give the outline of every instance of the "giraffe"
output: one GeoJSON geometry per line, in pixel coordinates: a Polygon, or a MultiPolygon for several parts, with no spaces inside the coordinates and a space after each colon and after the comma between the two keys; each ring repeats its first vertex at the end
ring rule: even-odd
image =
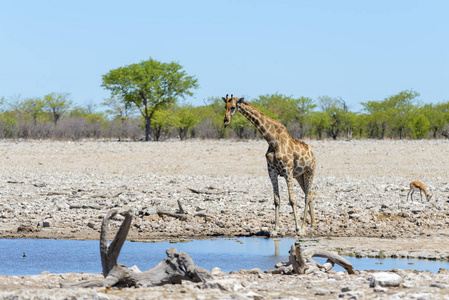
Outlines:
{"type": "Polygon", "coordinates": [[[278,182],[278,177],[281,176],[285,178],[288,187],[289,203],[293,210],[297,235],[303,234],[307,219],[308,212],[310,215],[313,229],[317,228],[313,210],[312,194],[311,192],[316,163],[314,155],[310,146],[304,142],[291,137],[284,125],[266,116],[241,98],[233,97],[233,95],[229,98],[227,93],[226,98],[221,97],[226,104],[225,108],[226,110],[224,121],[224,126],[229,125],[232,117],[238,111],[244,116],[257,128],[269,145],[266,155],[267,164],[269,176],[273,187],[275,210],[275,226],[270,236],[276,236],[279,226],[279,212],[280,200],[278,182]],[[296,202],[293,191],[293,179],[296,179],[304,192],[305,197],[304,218],[300,229],[296,211],[296,202]]]}

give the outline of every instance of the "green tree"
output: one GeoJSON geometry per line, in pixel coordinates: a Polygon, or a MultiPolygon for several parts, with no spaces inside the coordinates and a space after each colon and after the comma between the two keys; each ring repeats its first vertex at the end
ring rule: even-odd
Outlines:
{"type": "Polygon", "coordinates": [[[295,118],[296,123],[298,123],[300,130],[299,134],[299,138],[303,138],[305,134],[307,125],[310,123],[310,120],[312,112],[316,107],[317,105],[313,103],[313,102],[312,98],[306,97],[301,97],[294,100],[296,108],[296,112],[294,116],[295,118]]]}
{"type": "Polygon", "coordinates": [[[416,103],[416,99],[420,94],[411,90],[405,90],[395,95],[388,97],[381,101],[370,101],[361,103],[364,107],[364,111],[368,113],[368,125],[370,133],[370,137],[384,138],[390,129],[392,136],[396,136],[401,139],[406,135],[408,130],[411,130],[411,121],[416,111],[417,106],[416,103]]]}
{"type": "Polygon", "coordinates": [[[123,135],[124,137],[127,133],[126,129],[129,124],[130,120],[136,113],[137,109],[133,103],[128,103],[118,96],[112,96],[102,101],[101,105],[106,107],[105,111],[107,115],[112,116],[112,124],[117,124],[118,127],[117,134],[120,141],[123,135]]]}
{"type": "Polygon", "coordinates": [[[114,119],[118,119],[122,121],[122,122],[126,120],[130,117],[134,115],[136,111],[136,108],[134,104],[125,102],[124,100],[117,96],[111,96],[103,101],[103,102],[100,104],[108,108],[105,111],[107,114],[113,116],[114,119]]]}
{"type": "Polygon", "coordinates": [[[5,110],[5,106],[7,102],[6,103],[6,98],[4,97],[0,97],[0,113],[3,113],[5,110]]]}
{"type": "Polygon", "coordinates": [[[413,129],[412,133],[413,137],[420,139],[425,138],[427,135],[430,129],[431,125],[429,121],[425,115],[421,113],[416,116],[412,119],[411,124],[413,129]]]}
{"type": "Polygon", "coordinates": [[[0,126],[2,130],[1,129],[0,135],[4,138],[13,138],[17,137],[18,129],[17,130],[18,125],[18,121],[17,120],[14,116],[13,112],[9,111],[6,111],[1,114],[0,115],[0,126]]]}
{"type": "Polygon", "coordinates": [[[385,103],[376,101],[369,101],[361,103],[364,108],[363,110],[366,112],[366,122],[368,137],[373,138],[378,138],[382,139],[385,137],[387,129],[387,124],[388,119],[387,110],[385,103]]]}
{"type": "Polygon", "coordinates": [[[359,114],[355,114],[354,131],[358,136],[359,138],[363,138],[366,135],[365,130],[367,127],[368,121],[367,114],[363,113],[357,113],[359,114]]]}
{"type": "Polygon", "coordinates": [[[44,96],[43,100],[44,104],[44,108],[48,113],[50,117],[56,126],[61,117],[69,110],[73,102],[69,99],[70,93],[54,93],[54,92],[44,96]]]}
{"type": "Polygon", "coordinates": [[[252,128],[252,124],[242,115],[240,114],[236,114],[233,118],[232,122],[230,125],[231,128],[235,133],[239,139],[243,139],[245,137],[245,133],[246,129],[251,128],[252,128]]]}
{"type": "Polygon", "coordinates": [[[194,126],[200,122],[198,115],[195,112],[192,106],[190,105],[185,105],[175,108],[175,115],[176,125],[180,139],[183,140],[187,138],[189,132],[194,126]]]}
{"type": "Polygon", "coordinates": [[[283,125],[287,126],[289,122],[293,119],[294,112],[292,110],[290,98],[282,94],[275,93],[277,94],[270,94],[262,95],[252,101],[252,105],[253,105],[257,108],[263,112],[269,112],[270,117],[281,122],[283,125]]]}
{"type": "Polygon", "coordinates": [[[356,122],[357,118],[356,117],[356,113],[349,111],[349,107],[344,100],[340,98],[341,112],[342,116],[341,117],[341,127],[344,131],[346,135],[347,139],[352,139],[353,132],[355,125],[356,127],[356,122]]]}
{"type": "Polygon", "coordinates": [[[149,142],[150,138],[151,121],[155,112],[177,102],[178,98],[183,98],[187,95],[194,95],[190,90],[198,88],[197,78],[188,75],[178,63],[173,62],[169,63],[162,63],[156,60],[151,59],[119,68],[110,71],[102,77],[103,82],[102,87],[110,90],[113,96],[120,96],[126,103],[135,105],[139,110],[145,121],[145,140],[149,142]]]}
{"type": "Polygon", "coordinates": [[[329,135],[335,140],[339,135],[342,131],[346,132],[348,136],[352,135],[352,129],[354,121],[354,117],[349,111],[349,109],[345,102],[341,99],[332,98],[327,96],[322,96],[318,98],[319,106],[323,112],[328,115],[328,119],[329,125],[327,130],[329,135]]]}
{"type": "MultiPolygon", "coordinates": [[[[198,135],[201,134],[205,137],[212,138],[216,138],[220,139],[225,138],[228,132],[229,132],[229,128],[225,128],[223,125],[224,115],[225,109],[224,111],[223,100],[219,97],[211,97],[206,100],[205,105],[196,109],[197,112],[201,121],[196,127],[201,127],[202,131],[209,131],[207,132],[198,132],[198,135]]],[[[199,131],[200,129],[195,129],[199,131]]]]}
{"type": "Polygon", "coordinates": [[[412,90],[405,90],[397,94],[385,99],[386,105],[389,111],[388,115],[390,119],[390,123],[392,127],[393,132],[401,139],[405,136],[407,129],[411,127],[411,123],[416,106],[416,99],[420,94],[412,90]]]}
{"type": "Polygon", "coordinates": [[[329,115],[325,112],[320,111],[322,112],[314,112],[311,114],[310,121],[312,125],[313,129],[313,131],[317,134],[319,139],[321,140],[325,131],[329,129],[329,115]]]}
{"type": "Polygon", "coordinates": [[[337,139],[340,133],[340,131],[342,127],[342,123],[344,115],[344,113],[342,109],[337,107],[332,107],[326,111],[329,115],[329,128],[328,132],[331,137],[335,140],[337,139]]]}
{"type": "Polygon", "coordinates": [[[20,95],[15,97],[15,99],[10,103],[10,107],[18,114],[26,119],[32,119],[35,126],[37,123],[37,119],[45,114],[44,107],[45,106],[44,101],[40,98],[29,98],[23,99],[20,95]]]}
{"type": "Polygon", "coordinates": [[[282,94],[274,93],[276,94],[270,94],[262,95],[255,99],[252,104],[270,117],[279,121],[288,128],[293,124],[300,126],[300,138],[304,135],[305,127],[308,121],[309,115],[316,106],[311,98],[306,97],[294,98],[291,96],[286,96],[282,94]]]}
{"type": "Polygon", "coordinates": [[[44,114],[44,110],[45,104],[43,100],[39,98],[27,98],[23,103],[23,107],[22,109],[31,116],[35,125],[37,124],[37,119],[44,114]]]}
{"type": "Polygon", "coordinates": [[[437,138],[438,134],[442,134],[441,133],[444,127],[449,121],[449,102],[445,103],[433,104],[426,104],[423,108],[423,113],[426,117],[430,124],[430,130],[432,133],[433,138],[437,138]]]}
{"type": "Polygon", "coordinates": [[[81,118],[90,123],[97,123],[101,124],[105,122],[106,121],[106,117],[104,113],[102,112],[95,112],[96,106],[95,104],[88,104],[84,106],[75,106],[71,109],[69,113],[70,117],[75,118],[81,118]]]}
{"type": "Polygon", "coordinates": [[[151,123],[153,135],[154,140],[157,141],[164,135],[168,135],[171,129],[175,126],[176,122],[176,119],[172,110],[170,109],[161,109],[156,111],[153,115],[152,121],[151,123]]]}

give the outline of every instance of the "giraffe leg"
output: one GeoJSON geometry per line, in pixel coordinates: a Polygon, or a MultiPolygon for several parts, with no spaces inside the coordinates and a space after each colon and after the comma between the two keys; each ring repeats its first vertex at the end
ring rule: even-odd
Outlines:
{"type": "Polygon", "coordinates": [[[296,200],[294,196],[293,183],[293,175],[291,171],[286,177],[287,186],[288,188],[289,200],[289,204],[290,204],[292,208],[295,221],[295,227],[297,235],[298,235],[303,232],[300,232],[300,228],[297,215],[296,208],[296,200]]]}
{"type": "Polygon", "coordinates": [[[312,228],[314,230],[316,229],[316,225],[314,213],[313,209],[313,205],[312,200],[313,202],[312,190],[311,192],[314,174],[314,170],[312,169],[308,169],[303,175],[304,186],[305,200],[305,206],[304,215],[303,226],[307,225],[306,224],[307,217],[307,213],[309,213],[311,218],[312,228]]]}
{"type": "Polygon", "coordinates": [[[312,194],[308,189],[308,185],[306,188],[305,181],[305,174],[302,174],[302,175],[296,178],[302,189],[305,195],[305,204],[304,211],[303,222],[302,226],[304,227],[307,223],[307,219],[308,213],[311,217],[311,221],[313,228],[316,228],[316,224],[315,219],[313,212],[313,203],[312,194]]]}
{"type": "MultiPolygon", "coordinates": [[[[304,182],[304,174],[303,174],[296,178],[305,195],[306,198],[307,196],[307,194],[304,182]]],[[[304,225],[307,221],[306,217],[307,215],[305,212],[304,215],[303,223],[304,225]]],[[[304,209],[306,211],[308,208],[306,205],[304,209]]],[[[305,197],[305,206],[307,203],[307,201],[305,197]]]]}
{"type": "Polygon", "coordinates": [[[317,229],[316,228],[316,223],[314,214],[313,205],[313,193],[311,192],[310,191],[308,199],[309,203],[309,212],[311,217],[311,221],[313,230],[317,229]]]}
{"type": "Polygon", "coordinates": [[[273,168],[269,167],[269,174],[271,181],[273,189],[274,196],[275,214],[275,224],[274,229],[270,235],[272,236],[276,236],[279,226],[279,215],[280,199],[279,192],[278,179],[278,175],[276,171],[273,168]]]}

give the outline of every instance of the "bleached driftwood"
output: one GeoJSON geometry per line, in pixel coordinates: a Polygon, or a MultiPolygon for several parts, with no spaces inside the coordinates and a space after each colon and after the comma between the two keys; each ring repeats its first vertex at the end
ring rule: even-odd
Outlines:
{"type": "Polygon", "coordinates": [[[178,202],[178,211],[174,212],[172,212],[164,210],[159,210],[158,209],[157,214],[161,217],[167,216],[179,219],[182,221],[185,221],[193,217],[200,217],[204,219],[205,221],[212,220],[214,217],[211,215],[204,213],[198,213],[190,214],[186,211],[184,209],[179,199],[178,198],[177,204],[178,202]]]}
{"type": "Polygon", "coordinates": [[[294,274],[309,274],[316,271],[322,271],[326,272],[332,269],[335,264],[342,266],[349,274],[354,274],[353,266],[347,260],[335,253],[330,251],[315,249],[307,249],[302,251],[299,243],[295,243],[291,248],[289,258],[289,263],[282,263],[277,266],[278,270],[272,271],[273,273],[294,274]],[[315,261],[313,257],[327,258],[327,261],[322,265],[315,261]]]}
{"type": "Polygon", "coordinates": [[[131,211],[126,212],[122,214],[125,218],[116,235],[111,244],[109,244],[107,238],[109,231],[109,220],[117,215],[118,210],[111,210],[106,215],[103,220],[100,237],[100,252],[104,278],[106,279],[87,281],[76,284],[66,284],[61,287],[97,287],[108,286],[112,287],[117,286],[149,287],[167,284],[181,283],[182,280],[187,280],[195,282],[205,282],[213,278],[209,271],[194,265],[193,261],[187,253],[183,252],[179,252],[174,248],[170,248],[166,250],[167,257],[154,268],[144,272],[136,272],[123,265],[117,263],[118,256],[125,241],[129,231],[132,219],[131,211]]]}

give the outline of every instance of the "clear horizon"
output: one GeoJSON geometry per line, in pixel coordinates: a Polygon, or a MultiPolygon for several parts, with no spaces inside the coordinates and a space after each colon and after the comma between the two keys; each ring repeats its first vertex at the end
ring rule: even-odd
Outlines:
{"type": "Polygon", "coordinates": [[[196,76],[200,86],[193,97],[186,98],[186,102],[201,106],[208,97],[221,97],[228,93],[251,99],[260,95],[278,93],[295,97],[309,97],[316,101],[319,95],[345,99],[352,111],[359,111],[361,102],[383,99],[404,90],[418,91],[422,103],[434,103],[449,101],[449,41],[449,23],[446,13],[449,9],[449,1],[384,1],[370,2],[348,1],[220,1],[170,1],[131,1],[124,3],[117,1],[37,2],[33,1],[3,2],[0,6],[2,68],[0,82],[0,97],[39,97],[52,92],[68,92],[77,105],[98,104],[111,94],[101,86],[102,75],[113,69],[151,58],[164,62],[177,61],[188,74],[196,76]]]}

